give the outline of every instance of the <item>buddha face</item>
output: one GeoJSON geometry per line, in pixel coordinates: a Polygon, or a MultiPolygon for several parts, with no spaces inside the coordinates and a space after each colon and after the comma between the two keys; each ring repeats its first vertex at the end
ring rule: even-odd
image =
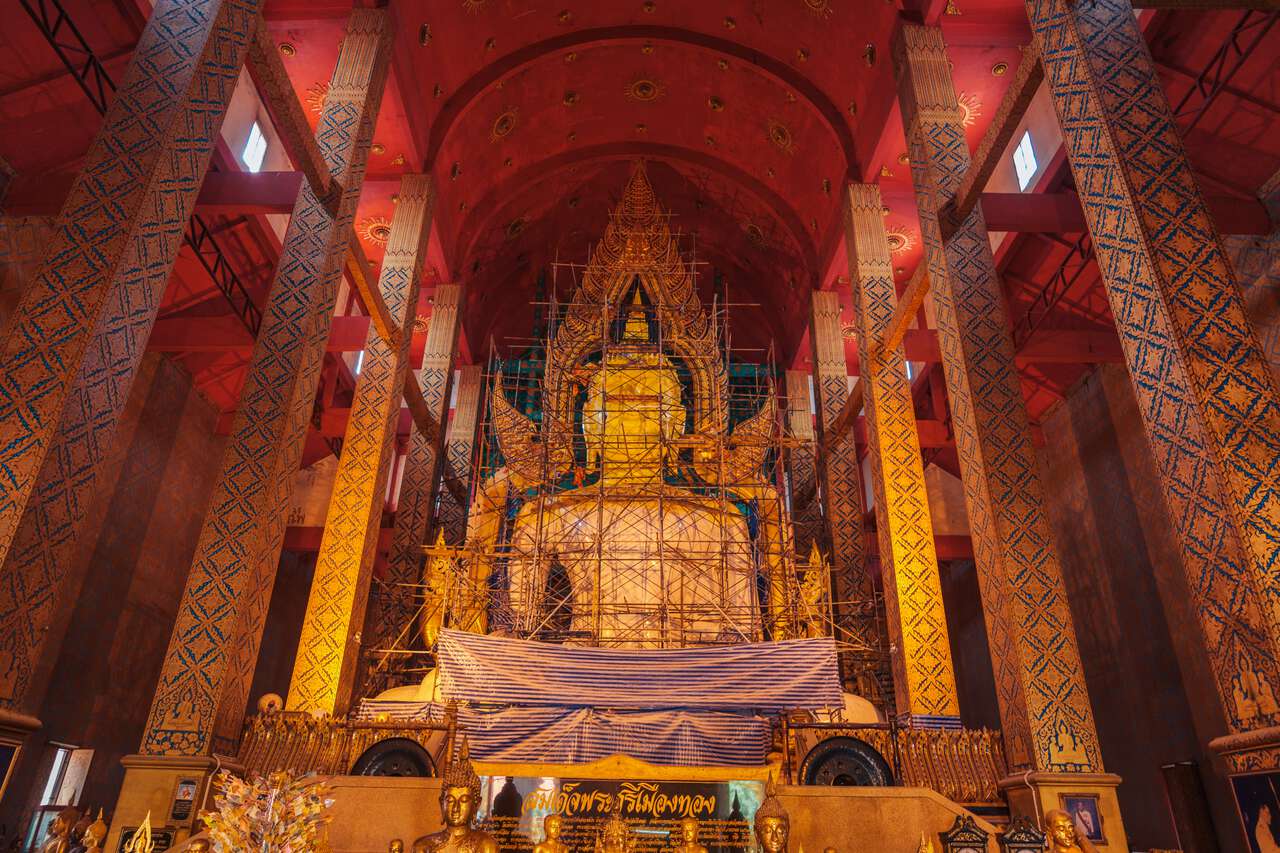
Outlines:
{"type": "Polygon", "coordinates": [[[560,815],[550,815],[544,819],[544,830],[548,841],[558,841],[562,830],[562,819],[560,815]]]}
{"type": "Polygon", "coordinates": [[[683,819],[680,824],[681,838],[685,845],[692,845],[696,843],[698,831],[698,822],[690,818],[683,819]]]}
{"type": "Polygon", "coordinates": [[[758,838],[765,853],[785,853],[789,834],[789,822],[786,818],[769,816],[762,819],[757,829],[758,838]]]}
{"type": "Polygon", "coordinates": [[[1049,839],[1054,848],[1063,848],[1068,849],[1078,846],[1075,826],[1070,816],[1059,810],[1053,810],[1046,814],[1046,828],[1049,839]]]}
{"type": "Polygon", "coordinates": [[[390,842],[389,849],[389,853],[404,853],[404,845],[402,840],[397,839],[390,842]]]}
{"type": "Polygon", "coordinates": [[[446,826],[450,828],[469,827],[474,816],[476,805],[471,788],[467,786],[451,786],[446,789],[442,798],[442,817],[446,826]]]}

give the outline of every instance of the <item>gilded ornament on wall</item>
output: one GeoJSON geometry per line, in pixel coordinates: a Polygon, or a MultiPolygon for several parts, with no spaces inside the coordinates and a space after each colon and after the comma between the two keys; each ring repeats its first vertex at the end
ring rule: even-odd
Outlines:
{"type": "Polygon", "coordinates": [[[962,124],[966,127],[972,127],[982,112],[982,104],[980,96],[976,93],[960,92],[957,97],[958,102],[962,112],[962,124]]]}
{"type": "Polygon", "coordinates": [[[508,107],[496,117],[491,128],[490,137],[490,142],[496,142],[506,137],[512,133],[516,127],[518,110],[514,107],[508,107]]]}
{"type": "Polygon", "coordinates": [[[780,121],[775,119],[771,119],[768,124],[768,138],[778,148],[788,154],[794,153],[794,141],[791,132],[787,126],[780,121]]]}
{"type": "Polygon", "coordinates": [[[833,13],[834,9],[831,0],[802,0],[805,7],[812,13],[824,18],[828,17],[833,13]]]}
{"type": "Polygon", "coordinates": [[[372,216],[363,220],[360,225],[360,232],[370,242],[380,245],[386,245],[390,237],[391,227],[389,220],[382,216],[372,216]]]}
{"type": "Polygon", "coordinates": [[[665,85],[655,79],[642,77],[632,81],[625,87],[625,94],[629,99],[641,102],[650,102],[658,100],[665,94],[665,85]]]}
{"type": "Polygon", "coordinates": [[[322,112],[325,100],[331,86],[327,80],[311,85],[306,91],[303,99],[308,109],[313,113],[318,114],[322,112]]]}

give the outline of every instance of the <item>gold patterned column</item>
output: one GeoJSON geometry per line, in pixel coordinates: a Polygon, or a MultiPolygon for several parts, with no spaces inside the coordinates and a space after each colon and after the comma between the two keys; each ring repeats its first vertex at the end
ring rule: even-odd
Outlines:
{"type": "Polygon", "coordinates": [[[902,346],[884,352],[881,341],[893,319],[898,300],[883,219],[883,203],[877,185],[849,184],[846,239],[865,404],[867,432],[888,630],[896,650],[892,655],[897,711],[921,722],[959,725],[959,707],[913,401],[902,346]]]}
{"type": "Polygon", "coordinates": [[[1043,507],[1043,491],[1033,448],[999,280],[981,210],[975,210],[943,244],[938,215],[970,168],[962,115],[956,96],[940,29],[906,24],[894,39],[894,59],[934,305],[953,425],[955,430],[1008,760],[1014,770],[1101,772],[1102,758],[1052,535],[1043,507]]]}
{"type": "Polygon", "coordinates": [[[156,5],[58,220],[40,244],[44,261],[20,297],[0,357],[0,537],[0,710],[32,713],[42,701],[70,611],[66,601],[80,583],[72,557],[83,522],[96,496],[146,344],[255,27],[259,2],[217,0],[197,5],[163,0],[156,5]]]}
{"type": "MultiPolygon", "coordinates": [[[[444,428],[438,436],[425,436],[415,426],[411,432],[401,483],[385,583],[381,585],[369,629],[377,639],[376,648],[389,648],[414,617],[419,597],[412,586],[421,583],[425,558],[422,549],[427,543],[439,478],[439,466],[444,428]]],[[[446,284],[435,287],[423,363],[417,378],[429,411],[440,425],[447,424],[454,364],[459,331],[459,314],[464,292],[462,285],[446,284]]]]}
{"type": "Polygon", "coordinates": [[[289,688],[287,708],[293,711],[343,713],[349,704],[361,647],[360,639],[381,522],[391,451],[400,412],[412,325],[417,307],[421,267],[430,230],[431,187],[429,177],[419,175],[403,178],[377,287],[400,333],[392,347],[371,324],[341,454],[289,688]]]}
{"type": "Polygon", "coordinates": [[[829,542],[833,595],[833,610],[838,640],[848,642],[856,652],[845,655],[847,679],[857,679],[856,689],[865,695],[888,701],[891,679],[881,659],[884,647],[875,582],[867,564],[863,519],[865,512],[859,462],[855,439],[850,430],[830,447],[825,444],[826,431],[839,415],[849,397],[848,378],[838,295],[832,291],[819,291],[812,294],[811,340],[818,413],[817,432],[821,446],[818,463],[825,515],[825,539],[829,542]]]}
{"type": "Polygon", "coordinates": [[[290,220],[236,418],[196,550],[141,747],[143,754],[208,755],[214,748],[214,722],[235,719],[243,712],[283,537],[288,506],[308,425],[374,126],[386,80],[391,32],[386,12],[361,8],[351,14],[317,132],[317,142],[342,192],[334,213],[304,182],[290,220]]]}
{"type": "MultiPolygon", "coordinates": [[[[447,465],[446,476],[453,476],[461,494],[469,494],[470,481],[483,385],[481,365],[470,365],[460,369],[453,418],[448,430],[445,454],[447,465]]],[[[438,524],[448,544],[462,544],[466,537],[468,507],[461,505],[449,489],[441,495],[438,524]]]]}
{"type": "Polygon", "coordinates": [[[1248,317],[1238,280],[1205,204],[1143,34],[1128,0],[1098,0],[1085,4],[1035,0],[1026,4],[1040,46],[1045,73],[1147,436],[1158,470],[1215,684],[1217,701],[1231,732],[1211,745],[1225,754],[1233,771],[1280,768],[1280,572],[1280,401],[1274,371],[1248,317]]]}
{"type": "Polygon", "coordinates": [[[802,558],[808,557],[814,541],[822,538],[822,521],[817,491],[817,462],[814,443],[816,439],[811,404],[810,375],[802,371],[787,371],[785,376],[787,400],[787,420],[788,434],[797,441],[809,443],[788,449],[787,459],[790,482],[791,516],[794,532],[793,543],[796,556],[802,558]]]}

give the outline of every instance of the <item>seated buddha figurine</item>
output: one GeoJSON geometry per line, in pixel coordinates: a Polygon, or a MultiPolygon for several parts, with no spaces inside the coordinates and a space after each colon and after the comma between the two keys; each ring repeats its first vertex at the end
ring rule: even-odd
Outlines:
{"type": "Polygon", "coordinates": [[[1072,817],[1064,811],[1055,809],[1045,813],[1045,830],[1051,853],[1096,853],[1096,848],[1079,833],[1072,817]]]}
{"type": "Polygon", "coordinates": [[[686,817],[679,822],[680,835],[680,842],[674,849],[673,853],[708,853],[707,848],[698,843],[699,822],[694,818],[686,817]]]}
{"type": "Polygon", "coordinates": [[[543,826],[546,839],[534,846],[533,853],[569,853],[569,849],[560,839],[563,826],[563,818],[558,814],[550,814],[545,817],[543,826]]]}
{"type": "Polygon", "coordinates": [[[787,853],[790,829],[789,816],[778,799],[771,779],[766,786],[766,797],[757,810],[754,819],[754,829],[758,844],[763,853],[787,853]]]}
{"type": "Polygon", "coordinates": [[[619,808],[615,807],[609,818],[597,834],[594,849],[595,853],[632,853],[634,846],[627,824],[623,819],[619,808]]]}
{"type": "Polygon", "coordinates": [[[470,761],[464,743],[461,756],[450,763],[442,781],[440,807],[444,830],[418,838],[413,844],[412,853],[498,853],[498,845],[491,835],[472,826],[481,800],[481,783],[470,761]]]}
{"type": "Polygon", "coordinates": [[[38,849],[38,853],[68,853],[71,846],[71,833],[80,816],[77,809],[69,807],[59,812],[48,828],[44,841],[38,849]]]}

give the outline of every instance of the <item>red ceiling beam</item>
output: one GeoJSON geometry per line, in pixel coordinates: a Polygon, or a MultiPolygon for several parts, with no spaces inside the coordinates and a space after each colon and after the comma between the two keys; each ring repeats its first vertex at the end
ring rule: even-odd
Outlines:
{"type": "MultiPolygon", "coordinates": [[[[980,202],[988,230],[1025,233],[1081,233],[1087,230],[1082,210],[1074,192],[1056,193],[981,193],[980,202]]],[[[1274,227],[1264,205],[1256,199],[1222,196],[1205,196],[1206,205],[1221,234],[1244,235],[1268,235],[1274,227]]]]}
{"type": "MultiPolygon", "coordinates": [[[[302,173],[291,171],[257,173],[225,171],[208,173],[197,198],[197,209],[200,213],[242,215],[265,214],[291,214],[301,185],[302,173]]],[[[76,176],[71,173],[54,175],[18,176],[4,202],[4,213],[15,216],[57,216],[76,176]]]]}

